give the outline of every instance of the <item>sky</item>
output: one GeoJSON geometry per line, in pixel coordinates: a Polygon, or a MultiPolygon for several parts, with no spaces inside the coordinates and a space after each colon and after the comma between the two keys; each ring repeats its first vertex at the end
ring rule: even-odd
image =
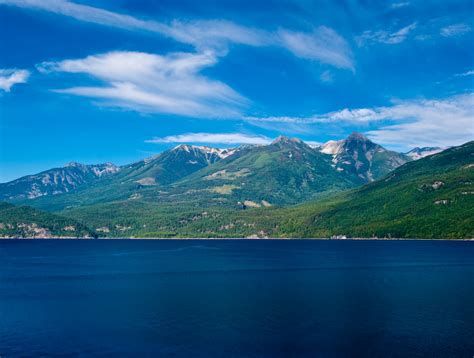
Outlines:
{"type": "Polygon", "coordinates": [[[314,143],[343,138],[355,130],[387,148],[404,152],[416,146],[447,146],[458,145],[474,139],[474,0],[429,1],[305,0],[256,1],[134,0],[0,0],[0,183],[74,161],[85,163],[112,162],[119,165],[139,160],[182,143],[230,148],[244,143],[265,144],[281,134],[314,143]]]}

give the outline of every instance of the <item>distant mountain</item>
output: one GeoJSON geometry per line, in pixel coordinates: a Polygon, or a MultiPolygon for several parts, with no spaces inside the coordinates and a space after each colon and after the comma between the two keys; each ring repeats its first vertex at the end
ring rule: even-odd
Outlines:
{"type": "Polygon", "coordinates": [[[247,147],[232,155],[187,177],[180,182],[176,184],[176,188],[182,188],[187,191],[194,190],[212,192],[224,200],[239,201],[244,205],[256,207],[258,206],[281,205],[307,200],[318,193],[344,189],[355,185],[347,175],[336,170],[332,165],[331,158],[314,149],[299,139],[281,136],[269,145],[261,146],[247,147]]]}
{"type": "Polygon", "coordinates": [[[406,153],[405,154],[413,160],[416,160],[431,155],[438,153],[448,148],[434,147],[415,147],[415,148],[406,153]]]}
{"type": "Polygon", "coordinates": [[[354,132],[347,139],[336,141],[330,141],[319,147],[320,152],[332,156],[332,162],[337,171],[343,172],[352,176],[361,183],[373,181],[384,176],[391,171],[407,162],[411,160],[411,158],[403,154],[388,150],[381,146],[371,141],[366,137],[360,133],[354,132]]]}
{"type": "Polygon", "coordinates": [[[221,149],[183,144],[152,157],[124,167],[122,173],[118,177],[120,181],[132,181],[144,186],[159,185],[164,185],[172,183],[192,173],[210,165],[234,153],[237,149],[221,149]]]}
{"type": "Polygon", "coordinates": [[[34,199],[39,197],[57,195],[71,192],[76,190],[80,187],[96,180],[119,172],[119,167],[109,163],[94,165],[86,165],[74,162],[71,162],[64,167],[47,170],[37,174],[25,176],[15,180],[5,183],[0,183],[0,200],[11,200],[34,199]]]}
{"type": "Polygon", "coordinates": [[[63,168],[56,168],[34,175],[23,177],[8,183],[0,184],[0,200],[5,200],[17,203],[29,203],[34,199],[34,205],[44,209],[55,209],[64,205],[91,204],[96,202],[122,199],[132,195],[139,188],[162,186],[172,183],[196,171],[214,163],[234,153],[237,149],[220,149],[187,145],[180,145],[174,148],[154,156],[129,165],[118,167],[112,164],[90,165],[84,165],[77,163],[71,163],[63,168]],[[67,193],[67,196],[58,195],[67,193]]]}
{"type": "MultiPolygon", "coordinates": [[[[271,209],[275,207],[307,201],[317,196],[337,192],[356,185],[346,173],[338,171],[332,166],[331,157],[312,148],[299,139],[281,136],[268,145],[241,147],[232,154],[177,181],[164,186],[144,186],[132,188],[121,198],[115,196],[85,204],[85,199],[101,197],[107,188],[95,191],[92,195],[90,190],[75,194],[61,204],[63,210],[60,214],[85,222],[97,231],[102,228],[107,227],[107,235],[116,236],[130,235],[147,236],[174,236],[178,229],[181,235],[185,236],[182,230],[189,224],[201,225],[199,229],[189,232],[191,236],[195,234],[201,237],[208,229],[208,225],[216,225],[227,216],[250,209],[259,208],[271,209]],[[71,202],[80,196],[81,200],[71,202]]],[[[59,198],[55,198],[54,202],[50,201],[44,207],[56,206],[59,198]]],[[[239,226],[239,223],[231,223],[231,227],[239,226]]],[[[123,193],[126,186],[119,189],[123,193]]]]}
{"type": "Polygon", "coordinates": [[[26,206],[15,206],[11,204],[0,202],[0,237],[25,238],[32,238],[37,237],[42,238],[65,237],[94,237],[95,233],[82,224],[72,219],[45,212],[26,206]]]}

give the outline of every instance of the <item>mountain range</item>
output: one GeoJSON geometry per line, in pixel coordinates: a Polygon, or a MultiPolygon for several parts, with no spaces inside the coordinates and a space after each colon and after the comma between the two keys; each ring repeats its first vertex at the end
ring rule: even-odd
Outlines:
{"type": "MultiPolygon", "coordinates": [[[[319,147],[313,148],[297,138],[279,137],[269,145],[242,146],[237,148],[221,149],[189,145],[181,145],[152,157],[127,165],[119,167],[109,163],[96,165],[84,165],[77,163],[71,163],[62,168],[55,168],[33,175],[26,176],[10,182],[0,184],[0,200],[14,202],[27,202],[41,197],[43,202],[51,202],[48,197],[69,193],[83,193],[88,188],[93,192],[98,186],[110,194],[110,199],[144,195],[151,196],[171,190],[173,194],[202,192],[234,194],[244,201],[255,197],[280,204],[295,203],[310,199],[315,193],[344,189],[372,181],[410,160],[409,156],[387,150],[369,140],[361,134],[353,133],[347,139],[339,141],[331,141],[319,147]],[[178,182],[181,184],[163,190],[159,189],[178,182]]],[[[102,202],[107,199],[102,196],[96,198],[102,202]]],[[[73,196],[67,197],[74,202],[73,196]]]]}
{"type": "MultiPolygon", "coordinates": [[[[88,236],[193,236],[197,237],[244,236],[327,236],[339,234],[373,236],[426,237],[435,235],[415,230],[402,231],[394,222],[404,223],[399,217],[393,218],[380,208],[389,208],[388,212],[415,213],[422,218],[435,210],[445,210],[454,215],[453,223],[470,212],[464,204],[472,202],[471,184],[473,147],[472,143],[440,152],[442,148],[417,148],[405,154],[388,150],[358,133],[352,133],[348,138],[313,147],[296,138],[279,137],[267,145],[249,145],[227,149],[204,147],[183,144],[152,157],[120,167],[109,164],[91,166],[74,163],[0,185],[0,200],[19,205],[28,205],[55,216],[45,222],[55,222],[54,217],[66,218],[77,223],[61,227],[84,225],[88,236]],[[426,193],[425,212],[416,209],[423,202],[414,202],[416,195],[396,191],[393,183],[403,183],[402,188],[408,188],[408,182],[427,176],[414,193],[426,193]],[[456,194],[456,199],[435,196],[453,185],[465,194],[456,194]],[[370,224],[380,213],[385,213],[386,225],[370,224]],[[437,182],[442,182],[440,188],[430,192],[429,186],[438,186],[437,182]],[[446,153],[450,153],[451,163],[444,163],[446,153]],[[459,179],[449,185],[452,175],[459,179]],[[449,173],[449,179],[438,173],[449,173]],[[351,211],[346,208],[358,208],[351,211]]],[[[467,222],[463,222],[455,237],[473,236],[467,222]]],[[[57,225],[54,229],[45,227],[54,235],[67,236],[57,225]]],[[[3,235],[8,235],[7,224],[14,225],[2,219],[3,235]]],[[[32,225],[23,214],[21,224],[32,225]]],[[[447,225],[448,231],[452,232],[452,225],[447,225]]],[[[427,222],[434,226],[432,217],[427,222]]]]}

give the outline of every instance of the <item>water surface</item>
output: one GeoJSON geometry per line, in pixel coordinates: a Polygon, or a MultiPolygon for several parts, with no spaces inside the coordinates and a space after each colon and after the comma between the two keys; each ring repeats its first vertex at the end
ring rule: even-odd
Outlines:
{"type": "Polygon", "coordinates": [[[248,357],[309,357],[370,356],[391,357],[474,356],[474,242],[421,241],[205,240],[97,240],[93,241],[65,240],[0,240],[0,357],[55,355],[99,356],[248,357]]]}

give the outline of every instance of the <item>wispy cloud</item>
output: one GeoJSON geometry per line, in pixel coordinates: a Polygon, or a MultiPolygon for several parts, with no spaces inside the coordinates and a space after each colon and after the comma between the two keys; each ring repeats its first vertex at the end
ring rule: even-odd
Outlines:
{"type": "Polygon", "coordinates": [[[446,37],[450,37],[463,35],[471,31],[471,27],[469,25],[462,23],[458,23],[460,24],[455,24],[451,25],[441,28],[440,33],[442,36],[446,37]]]}
{"type": "Polygon", "coordinates": [[[469,94],[459,95],[441,100],[427,100],[403,102],[391,108],[387,108],[387,119],[393,118],[397,119],[408,119],[400,123],[387,125],[367,133],[372,139],[381,143],[395,147],[432,146],[440,146],[442,147],[461,144],[474,139],[474,92],[469,94]]]}
{"type": "Polygon", "coordinates": [[[145,142],[150,143],[197,143],[220,144],[267,144],[271,142],[271,139],[265,136],[240,133],[187,133],[178,135],[162,137],[156,137],[145,142]]]}
{"type": "Polygon", "coordinates": [[[333,76],[331,72],[332,71],[327,70],[325,71],[323,71],[320,76],[320,80],[325,83],[332,83],[333,81],[333,76]]]}
{"type": "Polygon", "coordinates": [[[376,43],[393,44],[397,44],[403,42],[409,35],[412,31],[416,29],[418,23],[413,23],[393,32],[383,30],[377,31],[365,31],[360,35],[356,37],[356,41],[360,47],[366,44],[376,43]]]}
{"type": "Polygon", "coordinates": [[[468,71],[461,73],[453,75],[456,77],[465,77],[474,75],[474,70],[468,70],[468,71]]]}
{"type": "Polygon", "coordinates": [[[328,123],[344,122],[359,123],[365,123],[385,119],[386,113],[384,112],[386,107],[385,107],[371,109],[367,108],[353,109],[347,109],[347,108],[325,114],[306,117],[277,116],[261,117],[256,117],[248,116],[243,118],[251,122],[283,123],[292,124],[305,124],[328,123]]]}
{"type": "Polygon", "coordinates": [[[473,30],[470,25],[463,23],[458,23],[446,26],[446,22],[449,18],[441,18],[418,24],[420,23],[415,22],[395,31],[382,30],[372,31],[365,31],[354,38],[359,47],[377,43],[390,44],[392,45],[401,43],[410,38],[420,41],[425,41],[435,39],[441,36],[447,38],[461,36],[473,30]]]}
{"type": "Polygon", "coordinates": [[[225,53],[229,44],[232,43],[253,46],[265,46],[273,44],[274,40],[271,34],[265,31],[255,28],[246,27],[224,20],[212,20],[182,21],[174,20],[170,25],[166,27],[165,35],[170,37],[177,41],[193,45],[198,50],[205,50],[212,49],[221,53],[225,53]]]}
{"type": "Polygon", "coordinates": [[[149,113],[165,113],[197,117],[223,118],[240,116],[240,107],[246,106],[247,100],[224,83],[207,78],[200,74],[201,70],[215,64],[217,60],[213,53],[196,54],[192,53],[176,53],[163,56],[139,52],[128,52],[122,51],[90,56],[83,59],[66,60],[58,62],[45,62],[37,66],[38,70],[43,73],[60,72],[88,75],[103,82],[102,86],[75,87],[64,89],[58,89],[57,92],[89,97],[101,100],[103,104],[117,107],[126,108],[149,113]]]}
{"type": "Polygon", "coordinates": [[[367,132],[369,136],[379,143],[401,148],[416,146],[447,146],[461,144],[474,138],[474,92],[437,100],[416,100],[400,101],[390,106],[370,108],[346,109],[325,114],[306,117],[245,117],[252,123],[282,123],[295,125],[328,124],[335,123],[362,124],[372,122],[380,122],[381,128],[367,132]]]}
{"type": "Polygon", "coordinates": [[[410,6],[410,2],[406,1],[404,2],[400,2],[392,3],[391,6],[392,9],[396,9],[403,8],[409,6],[410,6]]]}
{"type": "Polygon", "coordinates": [[[311,33],[294,32],[286,30],[280,30],[278,33],[282,45],[298,57],[313,60],[317,60],[323,63],[330,64],[339,68],[354,69],[352,53],[346,41],[332,29],[324,26],[320,26],[311,33]]]}
{"type": "Polygon", "coordinates": [[[140,20],[134,17],[109,11],[99,8],[81,4],[74,3],[66,0],[0,0],[0,4],[12,5],[20,7],[46,11],[71,17],[81,21],[105,25],[127,29],[143,30],[155,32],[165,32],[167,28],[157,22],[140,20]]]}
{"type": "Polygon", "coordinates": [[[256,46],[266,42],[266,34],[256,29],[243,27],[224,20],[194,21],[173,21],[169,24],[150,20],[143,20],[132,16],[82,4],[75,3],[67,0],[0,0],[0,4],[12,5],[25,8],[45,11],[74,18],[76,20],[108,26],[131,30],[138,30],[156,33],[170,37],[180,42],[190,44],[200,49],[205,48],[205,49],[225,46],[229,42],[237,43],[256,46]]]}
{"type": "Polygon", "coordinates": [[[14,85],[22,83],[26,83],[31,73],[27,70],[19,69],[0,69],[0,89],[6,92],[10,92],[11,89],[14,85]]]}
{"type": "Polygon", "coordinates": [[[351,51],[346,41],[332,29],[322,26],[311,32],[296,32],[284,29],[274,32],[243,26],[224,20],[206,20],[190,21],[176,20],[166,23],[155,21],[144,20],[128,15],[118,13],[91,6],[75,3],[65,0],[0,0],[0,4],[12,5],[26,8],[46,11],[70,17],[82,21],[130,30],[136,30],[156,33],[193,46],[200,52],[211,50],[217,54],[222,55],[226,53],[230,44],[238,44],[250,46],[274,46],[284,48],[298,57],[320,62],[344,69],[354,69],[354,64],[351,51]]]}

